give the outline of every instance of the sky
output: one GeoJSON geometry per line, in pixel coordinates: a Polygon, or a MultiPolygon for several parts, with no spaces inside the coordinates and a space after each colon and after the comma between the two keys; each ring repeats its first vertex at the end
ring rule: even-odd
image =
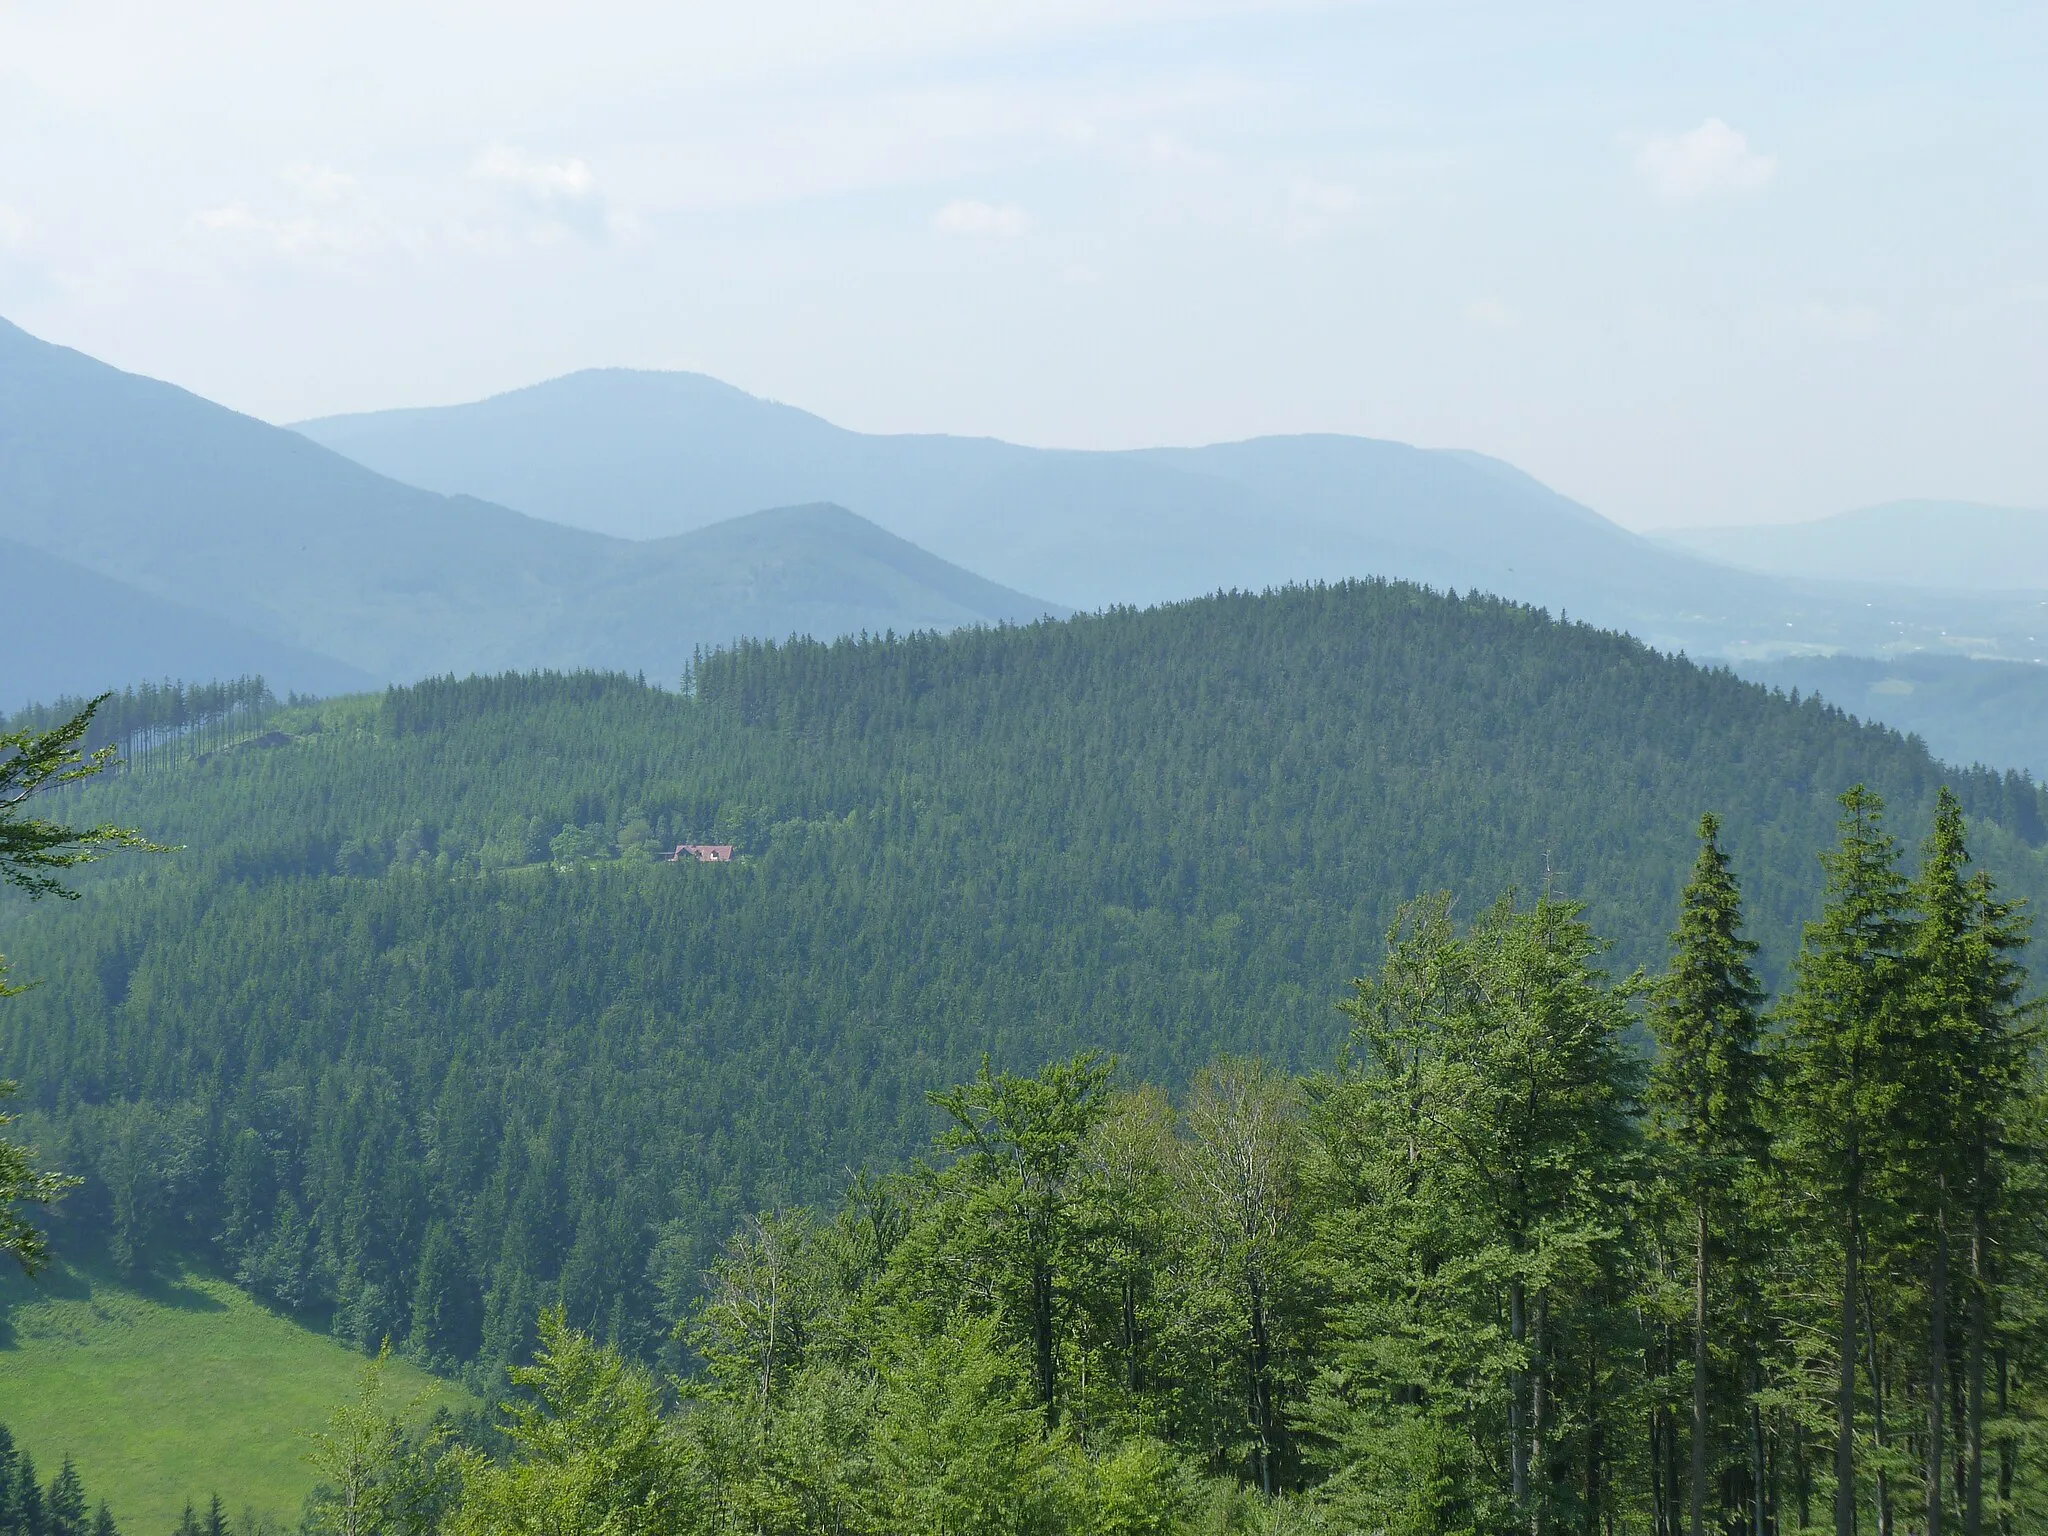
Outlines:
{"type": "Polygon", "coordinates": [[[2048,507],[2048,90],[2048,4],[1266,3],[1254,0],[817,0],[313,5],[0,0],[0,314],[35,333],[269,419],[466,400],[592,365],[694,369],[862,430],[978,433],[1049,446],[1120,447],[1326,430],[1495,453],[1630,527],[1804,519],[1904,496],[2048,507]]]}

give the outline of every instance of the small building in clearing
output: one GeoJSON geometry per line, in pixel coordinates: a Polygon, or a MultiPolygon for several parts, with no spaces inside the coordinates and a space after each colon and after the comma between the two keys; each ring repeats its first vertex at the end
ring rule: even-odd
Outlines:
{"type": "Polygon", "coordinates": [[[683,844],[678,846],[666,862],[679,862],[691,857],[700,862],[731,862],[734,852],[734,845],[703,845],[683,844]]]}

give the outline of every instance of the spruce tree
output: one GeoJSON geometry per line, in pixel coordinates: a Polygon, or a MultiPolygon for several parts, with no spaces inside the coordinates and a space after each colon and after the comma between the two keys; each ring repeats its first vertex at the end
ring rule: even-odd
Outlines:
{"type": "Polygon", "coordinates": [[[107,1503],[103,1500],[98,1503],[93,1519],[92,1528],[92,1536],[119,1536],[117,1525],[107,1503]]]}
{"type": "Polygon", "coordinates": [[[18,1520],[16,1515],[14,1478],[17,1455],[12,1437],[4,1423],[0,1423],[0,1536],[14,1536],[18,1529],[18,1520]]]}
{"type": "Polygon", "coordinates": [[[1756,1112],[1765,1066],[1759,1048],[1764,991],[1750,963],[1758,947],[1743,936],[1740,887],[1718,839],[1719,821],[1709,813],[1699,822],[1700,851],[1685,891],[1669,969],[1656,985],[1649,1017],[1661,1050],[1649,1084],[1653,1134],[1667,1153],[1670,1176],[1689,1214],[1694,1262],[1692,1429],[1689,1525],[1691,1536],[1704,1536],[1707,1487],[1711,1468],[1710,1359],[1714,1258],[1752,1247],[1739,1227],[1752,1177],[1764,1155],[1765,1135],[1756,1112]]]}
{"type": "Polygon", "coordinates": [[[25,1449],[17,1453],[15,1466],[13,1512],[18,1531],[24,1536],[46,1536],[46,1506],[32,1457],[25,1449]]]}
{"type": "MultiPolygon", "coordinates": [[[[1880,798],[1860,784],[1843,794],[1838,846],[1821,856],[1827,879],[1823,915],[1806,927],[1786,1018],[1782,1143],[1797,1190],[1840,1245],[1835,1410],[1835,1520],[1837,1536],[1856,1536],[1858,1364],[1864,1332],[1865,1261],[1899,1096],[1890,1073],[1907,1020],[1912,932],[1907,881],[1900,871],[1897,841],[1883,830],[1880,798]]],[[[1882,1434],[1883,1395],[1876,1388],[1878,1360],[1870,1358],[1873,1414],[1882,1434]]],[[[1879,1469],[1880,1525],[1887,1517],[1883,1469],[1879,1469]]]]}
{"type": "Polygon", "coordinates": [[[45,1528],[49,1536],[85,1536],[87,1507],[81,1481],[72,1458],[68,1454],[62,1462],[59,1474],[52,1481],[45,1497],[45,1528]]]}
{"type": "Polygon", "coordinates": [[[1899,1121],[1906,1140],[1903,1191],[1927,1237],[1923,1259],[1927,1281],[1924,1491],[1927,1536],[1939,1536],[1944,1526],[1951,1399],[1962,1397],[1962,1521],[1969,1536],[1981,1531],[1984,1385],[1994,1286],[1992,1255],[2009,1234],[2002,1230],[2007,1166],[2024,1136],[2018,1111],[2027,1087],[2028,1028],[2033,1010],[2019,1002],[2027,975],[2017,956],[2027,941],[2027,923],[1982,870],[1972,874],[1960,801],[1944,786],[1913,896],[1921,916],[1914,936],[1915,1004],[1903,1065],[1908,1083],[1899,1121]],[[1965,1243],[1963,1382],[1949,1381],[1953,1234],[1965,1243]]]}

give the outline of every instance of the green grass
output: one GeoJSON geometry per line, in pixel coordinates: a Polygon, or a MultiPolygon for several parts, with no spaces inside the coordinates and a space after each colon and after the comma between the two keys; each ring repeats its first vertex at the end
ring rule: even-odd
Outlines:
{"type": "MultiPolygon", "coordinates": [[[[201,1509],[216,1490],[232,1514],[248,1508],[294,1526],[312,1480],[303,1433],[323,1426],[332,1411],[355,1391],[366,1362],[363,1356],[270,1310],[221,1280],[193,1272],[136,1289],[90,1269],[58,1268],[31,1285],[15,1276],[0,1277],[0,1417],[48,1480],[68,1453],[75,1459],[91,1500],[105,1499],[128,1536],[154,1536],[173,1529],[188,1498],[201,1509]]],[[[461,1389],[396,1360],[386,1379],[387,1400],[401,1406],[422,1395],[459,1413],[473,1401],[461,1389]]]]}

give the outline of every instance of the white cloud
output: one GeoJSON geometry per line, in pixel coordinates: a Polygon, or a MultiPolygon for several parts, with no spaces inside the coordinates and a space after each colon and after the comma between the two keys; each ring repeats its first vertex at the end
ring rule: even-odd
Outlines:
{"type": "Polygon", "coordinates": [[[329,167],[301,164],[287,167],[283,175],[286,182],[298,189],[302,196],[309,201],[329,204],[341,202],[356,193],[358,183],[356,177],[329,167]]]}
{"type": "Polygon", "coordinates": [[[324,266],[358,256],[382,241],[383,232],[363,222],[296,215],[275,216],[253,209],[244,201],[196,211],[190,221],[192,228],[223,239],[240,241],[289,260],[324,266]]]}
{"type": "Polygon", "coordinates": [[[242,199],[200,209],[189,216],[187,227],[244,256],[266,256],[304,267],[327,271],[360,270],[366,261],[394,247],[419,244],[419,233],[401,228],[366,194],[353,176],[323,165],[295,164],[284,168],[280,178],[293,192],[277,207],[242,199]]]}
{"type": "Polygon", "coordinates": [[[472,164],[472,174],[482,180],[510,186],[542,201],[581,201],[595,196],[595,182],[588,165],[579,158],[543,159],[530,157],[508,146],[493,145],[481,152],[472,164]]]}
{"type": "Polygon", "coordinates": [[[1287,238],[1297,240],[1316,238],[1343,224],[1354,222],[1360,210],[1360,199],[1355,189],[1347,186],[1319,182],[1299,177],[1291,188],[1290,209],[1285,225],[1287,238]]]}
{"type": "Polygon", "coordinates": [[[1881,318],[1875,310],[1865,306],[1833,306],[1810,302],[1803,311],[1802,317],[1809,328],[1826,335],[1845,340],[1861,340],[1875,335],[1881,326],[1881,318]]]}
{"type": "Polygon", "coordinates": [[[4,202],[0,202],[0,250],[18,249],[26,243],[29,225],[27,218],[14,207],[4,202]]]}
{"type": "Polygon", "coordinates": [[[478,154],[471,164],[471,177],[506,193],[525,210],[525,238],[545,243],[577,234],[594,239],[609,237],[630,240],[640,234],[640,222],[632,212],[609,207],[587,162],[577,157],[541,158],[502,144],[493,144],[478,154]]]}
{"type": "Polygon", "coordinates": [[[1518,324],[1519,317],[1511,307],[1497,297],[1485,296],[1471,301],[1465,308],[1465,320],[1472,329],[1496,331],[1512,329],[1518,324]]]}
{"type": "Polygon", "coordinates": [[[976,200],[956,200],[941,208],[933,219],[933,227],[941,233],[958,236],[991,238],[1017,238],[1029,228],[1028,217],[1021,208],[1011,204],[996,205],[976,200]]]}
{"type": "Polygon", "coordinates": [[[1776,169],[1776,156],[1752,151],[1746,135],[1715,116],[1686,133],[1655,137],[1642,144],[1635,155],[1635,167],[1657,200],[1674,205],[1690,203],[1714,196],[1746,193],[1768,184],[1776,169]]]}

